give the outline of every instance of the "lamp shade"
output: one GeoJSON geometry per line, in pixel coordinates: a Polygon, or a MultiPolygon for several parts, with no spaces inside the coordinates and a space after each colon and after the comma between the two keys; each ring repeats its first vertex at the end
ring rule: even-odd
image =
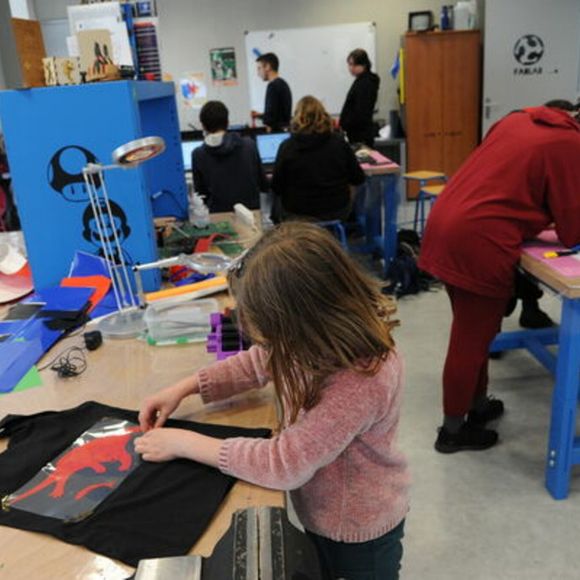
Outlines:
{"type": "Polygon", "coordinates": [[[113,151],[112,158],[114,163],[126,167],[134,167],[145,161],[149,160],[161,154],[165,149],[165,141],[160,137],[144,137],[125,144],[117,148],[113,151]]]}

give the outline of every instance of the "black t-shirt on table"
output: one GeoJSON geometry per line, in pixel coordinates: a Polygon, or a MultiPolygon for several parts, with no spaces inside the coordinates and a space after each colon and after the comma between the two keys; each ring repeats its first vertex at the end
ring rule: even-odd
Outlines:
{"type": "Polygon", "coordinates": [[[280,146],[274,168],[272,187],[275,194],[280,197],[283,210],[289,213],[322,219],[332,219],[331,214],[348,208],[350,204],[350,185],[361,185],[365,180],[365,176],[353,152],[341,135],[333,133],[323,134],[294,134],[280,146]]]}
{"type": "Polygon", "coordinates": [[[274,133],[280,131],[289,126],[292,112],[292,95],[288,83],[283,79],[279,77],[269,82],[267,87],[265,101],[265,108],[262,120],[265,125],[271,128],[274,133]]]}
{"type": "MultiPolygon", "coordinates": [[[[19,503],[10,504],[10,495],[36,476],[41,469],[69,447],[83,434],[105,417],[137,423],[137,413],[88,401],[77,408],[59,412],[50,411],[29,416],[7,416],[0,423],[0,437],[10,437],[8,449],[0,455],[0,494],[7,509],[0,511],[0,525],[50,534],[68,543],[84,546],[93,551],[135,566],[140,559],[186,555],[202,534],[235,480],[214,468],[183,459],[162,463],[140,462],[118,486],[79,521],[69,521],[18,509],[19,503]]],[[[247,429],[174,420],[168,420],[165,426],[187,429],[220,438],[243,436],[262,437],[269,435],[268,429],[247,429]]],[[[72,496],[86,500],[92,494],[101,492],[97,485],[85,486],[92,473],[102,489],[103,473],[98,473],[94,452],[85,468],[76,467],[67,479],[65,491],[77,489],[78,475],[84,475],[83,491],[72,496]]],[[[38,493],[48,502],[56,503],[60,500],[53,486],[40,489],[38,493]]],[[[113,459],[100,463],[112,477],[125,468],[113,459]]]]}

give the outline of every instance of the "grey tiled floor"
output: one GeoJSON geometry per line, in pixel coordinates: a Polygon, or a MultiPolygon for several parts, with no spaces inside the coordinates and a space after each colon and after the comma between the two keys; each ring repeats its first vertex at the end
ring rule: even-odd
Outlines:
{"type": "MultiPolygon", "coordinates": [[[[409,459],[413,475],[412,508],[407,520],[402,580],[487,580],[491,579],[514,580],[580,579],[580,469],[575,470],[569,499],[560,502],[554,501],[544,488],[544,467],[553,379],[536,361],[523,351],[512,351],[501,360],[490,363],[491,392],[506,403],[506,415],[497,425],[501,440],[497,447],[487,451],[442,456],[432,449],[440,419],[441,392],[440,377],[446,349],[450,319],[450,311],[445,291],[439,291],[402,299],[399,303],[399,315],[402,325],[396,332],[399,347],[407,359],[406,391],[399,443],[409,459]]],[[[553,296],[546,296],[541,304],[555,319],[559,319],[560,301],[553,296]]],[[[504,328],[517,328],[518,311],[505,321],[504,328]]]]}

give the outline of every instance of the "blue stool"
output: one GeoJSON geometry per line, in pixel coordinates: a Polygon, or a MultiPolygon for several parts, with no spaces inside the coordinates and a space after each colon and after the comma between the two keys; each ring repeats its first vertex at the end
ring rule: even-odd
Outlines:
{"type": "Polygon", "coordinates": [[[343,224],[340,220],[330,220],[328,221],[322,221],[316,222],[316,225],[322,227],[331,231],[338,239],[344,250],[348,252],[348,247],[345,228],[343,224]]]}
{"type": "Polygon", "coordinates": [[[425,210],[425,202],[428,201],[432,204],[444,186],[438,186],[440,189],[438,193],[430,193],[428,183],[434,180],[438,180],[446,182],[447,178],[445,174],[441,172],[429,171],[414,171],[403,174],[403,178],[406,180],[419,182],[419,192],[415,200],[416,204],[413,225],[414,230],[422,236],[426,219],[425,210]]]}

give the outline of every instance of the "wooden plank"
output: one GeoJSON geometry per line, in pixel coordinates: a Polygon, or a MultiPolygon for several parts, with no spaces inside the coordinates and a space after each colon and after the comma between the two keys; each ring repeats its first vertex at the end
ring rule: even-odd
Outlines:
{"type": "Polygon", "coordinates": [[[547,264],[527,254],[523,254],[520,261],[520,264],[522,268],[540,281],[560,294],[568,298],[575,299],[580,298],[580,277],[565,277],[555,271],[547,264]]]}
{"type": "Polygon", "coordinates": [[[33,20],[20,19],[12,18],[12,24],[21,70],[22,79],[24,88],[37,87],[41,87],[45,86],[43,66],[42,59],[46,57],[40,22],[33,20]]]}
{"type": "Polygon", "coordinates": [[[444,103],[443,112],[443,170],[449,178],[455,173],[479,143],[480,133],[481,87],[481,43],[479,30],[471,32],[459,35],[446,34],[441,37],[443,46],[444,62],[443,82],[442,86],[444,103]]]}

